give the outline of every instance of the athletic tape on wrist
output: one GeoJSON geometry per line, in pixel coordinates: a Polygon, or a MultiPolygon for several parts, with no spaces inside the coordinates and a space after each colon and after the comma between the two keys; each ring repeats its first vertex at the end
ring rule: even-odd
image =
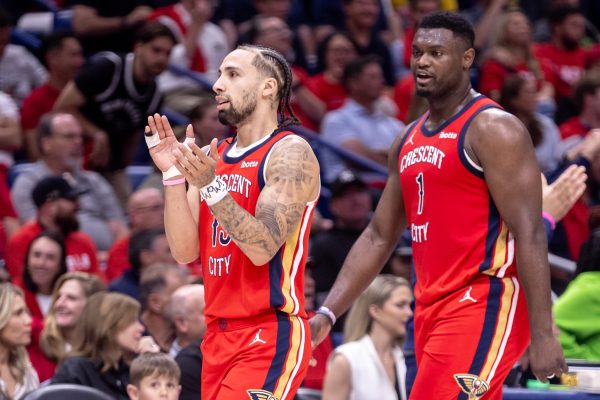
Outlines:
{"type": "Polygon", "coordinates": [[[150,149],[156,146],[160,143],[160,137],[158,131],[154,131],[151,135],[144,134],[144,137],[148,148],[150,149]]]}
{"type": "Polygon", "coordinates": [[[163,180],[167,180],[176,176],[178,176],[182,175],[177,168],[173,165],[168,170],[163,172],[162,174],[163,176],[163,180]]]}
{"type": "Polygon", "coordinates": [[[212,182],[205,186],[200,189],[201,199],[205,201],[210,206],[215,204],[224,198],[228,193],[226,184],[219,175],[215,177],[212,182]]]}

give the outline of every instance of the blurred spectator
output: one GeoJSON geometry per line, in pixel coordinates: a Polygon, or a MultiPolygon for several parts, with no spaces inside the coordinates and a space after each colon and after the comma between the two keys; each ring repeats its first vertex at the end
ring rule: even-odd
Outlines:
{"type": "Polygon", "coordinates": [[[6,261],[5,262],[7,243],[8,241],[20,227],[20,223],[18,219],[10,198],[10,194],[8,190],[8,185],[5,179],[0,179],[0,271],[5,271],[6,261]],[[5,193],[2,193],[2,188],[5,184],[5,193]]]}
{"type": "Polygon", "coordinates": [[[553,8],[549,15],[552,31],[552,41],[534,45],[534,53],[540,63],[541,68],[546,80],[554,86],[557,108],[555,120],[560,123],[573,114],[573,107],[569,99],[572,94],[575,83],[582,77],[585,66],[585,50],[579,46],[585,32],[585,19],[579,8],[568,6],[562,6],[553,8]]]}
{"type": "Polygon", "coordinates": [[[563,295],[555,302],[553,309],[555,322],[560,331],[559,339],[563,347],[565,357],[593,361],[600,361],[600,326],[597,322],[600,318],[600,293],[598,289],[600,285],[600,229],[593,230],[588,239],[582,247],[574,278],[563,295]]]}
{"type": "Polygon", "coordinates": [[[410,14],[406,25],[404,28],[404,42],[402,60],[405,67],[410,68],[410,61],[412,53],[412,43],[416,29],[423,17],[434,12],[441,10],[442,4],[442,0],[408,0],[410,14]]]}
{"type": "Polygon", "coordinates": [[[11,25],[7,15],[0,7],[0,91],[8,94],[20,106],[24,98],[30,93],[32,89],[44,83],[47,79],[47,72],[38,59],[21,46],[10,44],[11,25]]]}
{"type": "MultiPolygon", "coordinates": [[[[182,0],[175,4],[157,9],[150,18],[155,19],[170,28],[179,42],[173,49],[170,60],[171,64],[186,68],[201,75],[210,84],[214,83],[218,77],[218,69],[225,56],[230,50],[225,33],[220,27],[210,21],[214,12],[214,2],[210,0],[182,0]]],[[[168,107],[186,115],[188,115],[199,96],[207,94],[207,90],[188,78],[179,76],[167,71],[159,77],[159,86],[165,95],[165,103],[168,107]]]]}
{"type": "Polygon", "coordinates": [[[504,77],[498,97],[499,103],[507,111],[515,115],[525,126],[531,137],[535,150],[538,163],[542,172],[548,175],[556,170],[564,155],[560,143],[560,136],[558,128],[553,120],[544,115],[536,112],[537,106],[536,81],[530,77],[525,77],[519,74],[515,74],[504,77]]]}
{"type": "Polygon", "coordinates": [[[82,169],[83,149],[83,131],[79,121],[71,114],[49,113],[43,116],[39,125],[37,134],[40,153],[40,160],[18,176],[11,190],[12,198],[20,218],[24,222],[30,221],[36,218],[36,207],[31,196],[32,189],[44,178],[50,176],[62,176],[74,186],[85,191],[78,198],[78,208],[77,217],[79,221],[81,230],[91,237],[99,251],[107,251],[116,238],[120,237],[127,233],[123,212],[110,184],[97,172],[82,169]]]}
{"type": "MultiPolygon", "coordinates": [[[[129,225],[132,234],[147,229],[164,228],[164,200],[162,192],[154,188],[144,188],[136,191],[129,197],[127,209],[128,213],[129,225]]],[[[105,272],[105,277],[109,282],[121,276],[125,271],[130,269],[128,254],[130,235],[127,235],[116,241],[110,248],[105,272]]]]}
{"type": "MultiPolygon", "coordinates": [[[[176,357],[182,349],[196,342],[200,342],[204,336],[207,327],[204,318],[204,309],[205,305],[204,296],[204,286],[200,284],[192,284],[179,287],[172,293],[168,303],[164,310],[165,318],[175,327],[175,339],[172,343],[169,353],[172,357],[176,357]]],[[[198,380],[197,385],[201,384],[198,380]]]]}
{"type": "Polygon", "coordinates": [[[50,308],[42,323],[34,324],[33,328],[31,345],[27,348],[29,356],[41,382],[48,380],[54,375],[56,365],[61,363],[71,349],[74,338],[75,326],[88,299],[91,295],[104,289],[104,283],[96,276],[80,272],[70,272],[60,276],[54,286],[50,308]]]}
{"type": "Polygon", "coordinates": [[[144,328],[138,319],[141,305],[135,300],[122,294],[100,292],[91,296],[85,306],[79,319],[72,351],[57,371],[52,380],[52,384],[66,383],[83,385],[93,387],[100,390],[116,400],[128,400],[126,389],[129,382],[129,365],[136,355],[147,351],[158,352],[158,347],[150,337],[142,337],[144,328]]]}
{"type": "Polygon", "coordinates": [[[500,15],[495,27],[486,59],[481,66],[479,82],[479,89],[481,93],[491,98],[495,101],[499,101],[502,84],[506,77],[512,74],[517,74],[524,79],[529,79],[535,81],[535,89],[538,96],[537,101],[551,102],[553,108],[553,86],[545,81],[539,64],[533,52],[530,23],[526,15],[519,9],[511,8],[500,15]]]}
{"type": "Polygon", "coordinates": [[[578,114],[564,122],[559,127],[562,139],[566,139],[569,145],[579,142],[591,129],[600,129],[600,72],[589,72],[584,75],[576,84],[574,89],[573,98],[575,105],[578,114]]]}
{"type": "Polygon", "coordinates": [[[26,254],[25,265],[23,272],[23,285],[25,300],[31,315],[35,320],[42,321],[49,311],[52,299],[52,292],[55,284],[59,278],[67,272],[64,240],[61,236],[55,233],[47,232],[43,232],[31,241],[26,254]]]}
{"type": "Polygon", "coordinates": [[[218,112],[216,105],[216,100],[212,96],[199,99],[190,114],[191,123],[194,131],[195,143],[200,147],[209,145],[212,139],[216,138],[220,141],[228,137],[228,127],[219,121],[218,112]]]}
{"type": "Polygon", "coordinates": [[[68,271],[81,271],[99,275],[99,269],[95,245],[89,236],[79,230],[79,222],[76,214],[78,205],[77,200],[82,190],[73,187],[62,177],[49,176],[43,179],[33,188],[32,196],[37,208],[37,219],[22,226],[8,242],[6,259],[7,269],[13,278],[19,280],[22,274],[27,249],[33,239],[43,231],[55,232],[65,238],[68,271]]]}
{"type": "Polygon", "coordinates": [[[395,79],[394,68],[389,50],[387,46],[378,36],[374,30],[380,11],[380,5],[379,0],[344,0],[343,5],[345,29],[348,34],[358,49],[358,54],[362,56],[375,55],[380,59],[383,74],[386,86],[394,87],[395,79]]]}
{"type": "Polygon", "coordinates": [[[91,54],[101,51],[127,52],[131,50],[136,29],[147,20],[152,12],[151,1],[147,0],[65,0],[65,7],[71,7],[73,12],[72,21],[72,27],[75,34],[79,36],[86,52],[91,54]]]}
{"type": "Polygon", "coordinates": [[[502,12],[504,7],[508,5],[510,0],[474,0],[469,7],[460,11],[463,16],[473,25],[475,32],[475,37],[474,48],[479,51],[484,50],[489,44],[490,36],[497,20],[502,12]]]}
{"type": "Polygon", "coordinates": [[[130,384],[127,385],[127,390],[130,400],[174,400],[181,399],[180,395],[181,387],[179,384],[181,372],[178,366],[172,358],[165,354],[161,353],[144,353],[136,357],[131,364],[130,373],[130,384]]]}
{"type": "Polygon", "coordinates": [[[172,263],[176,262],[170,252],[169,245],[164,231],[164,227],[159,228],[143,230],[133,233],[129,241],[128,257],[131,268],[125,271],[121,277],[111,282],[108,287],[109,291],[116,292],[128,295],[139,301],[141,299],[140,292],[140,278],[146,268],[157,262],[172,263]]]}
{"type": "MultiPolygon", "coordinates": [[[[546,14],[535,21],[533,37],[535,42],[548,42],[552,40],[551,33],[551,26],[546,14]]],[[[546,8],[546,12],[560,6],[581,7],[582,5],[579,0],[551,0],[545,4],[546,8]]],[[[596,42],[600,39],[598,30],[590,20],[586,18],[585,24],[586,30],[586,34],[589,35],[589,39],[596,42]]],[[[584,1],[588,6],[584,13],[584,15],[592,16],[588,14],[590,2],[584,1]]]]}
{"type": "Polygon", "coordinates": [[[172,47],[176,44],[176,39],[168,28],[155,21],[148,23],[139,31],[133,53],[121,56],[111,53],[104,53],[83,69],[76,79],[68,83],[55,104],[55,110],[73,114],[79,119],[87,135],[91,136],[94,142],[89,161],[92,167],[105,172],[105,176],[111,183],[122,206],[125,207],[130,190],[130,184],[124,169],[131,161],[141,139],[147,116],[159,110],[161,102],[161,96],[154,79],[167,68],[172,47]]]}
{"type": "Polygon", "coordinates": [[[37,130],[41,117],[52,109],[61,92],[69,81],[73,80],[81,68],[84,62],[83,51],[78,39],[72,33],[58,32],[44,38],[42,46],[42,56],[49,73],[48,80],[43,84],[32,91],[24,100],[21,110],[21,124],[24,136],[26,154],[29,160],[34,161],[41,155],[38,147],[37,130]]]}
{"type": "MultiPolygon", "coordinates": [[[[394,118],[387,116],[376,108],[377,101],[383,93],[384,87],[383,72],[376,56],[369,56],[354,60],[348,64],[344,70],[343,81],[349,96],[344,106],[325,115],[321,128],[322,137],[331,143],[383,165],[387,165],[387,153],[395,137],[402,131],[404,124],[394,118]]],[[[328,151],[323,153],[323,171],[327,182],[332,181],[344,168],[344,161],[332,153],[328,151]]]]}
{"type": "Polygon", "coordinates": [[[175,325],[177,336],[171,347],[169,354],[174,357],[182,372],[180,380],[181,387],[180,400],[195,400],[201,398],[201,386],[200,379],[202,368],[202,354],[200,345],[207,328],[204,317],[204,285],[195,284],[183,286],[174,292],[166,311],[167,318],[175,325]]]}
{"type": "Polygon", "coordinates": [[[155,263],[143,271],[140,278],[140,294],[142,310],[141,321],[145,327],[150,336],[152,336],[163,352],[169,352],[175,336],[175,328],[169,319],[165,316],[165,310],[171,296],[174,291],[185,284],[188,276],[185,269],[176,264],[159,263],[155,263]]]}
{"type": "Polygon", "coordinates": [[[24,301],[23,295],[20,290],[9,283],[0,283],[0,352],[2,356],[0,363],[0,398],[5,399],[21,400],[30,392],[36,389],[39,385],[38,377],[30,362],[25,348],[31,341],[31,325],[32,321],[24,301]]]}
{"type": "Polygon", "coordinates": [[[406,333],[406,321],[413,315],[410,306],[412,295],[409,283],[405,279],[389,275],[379,275],[357,299],[349,312],[344,331],[344,344],[336,348],[329,362],[322,395],[322,400],[343,399],[362,399],[373,398],[406,400],[405,380],[406,368],[402,351],[400,345],[406,333]]]}

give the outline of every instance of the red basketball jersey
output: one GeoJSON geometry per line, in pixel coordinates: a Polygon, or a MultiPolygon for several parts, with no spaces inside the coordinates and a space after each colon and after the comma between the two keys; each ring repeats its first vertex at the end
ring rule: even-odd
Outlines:
{"type": "MultiPolygon", "coordinates": [[[[261,266],[254,265],[231,239],[213,215],[205,202],[201,202],[199,222],[200,254],[203,266],[206,306],[205,313],[207,325],[218,318],[243,318],[252,317],[270,310],[279,310],[286,313],[306,317],[304,306],[304,270],[308,247],[308,241],[312,216],[316,200],[306,205],[301,221],[270,262],[261,266]]],[[[223,141],[218,148],[220,157],[215,172],[226,182],[229,193],[237,203],[254,216],[259,195],[265,184],[265,172],[270,153],[275,143],[294,133],[286,131],[276,131],[261,142],[236,157],[228,155],[236,142],[229,140],[223,141]]]]}
{"type": "Polygon", "coordinates": [[[482,110],[500,106],[480,94],[434,131],[428,130],[424,124],[429,115],[428,111],[411,126],[401,144],[398,159],[398,166],[408,226],[411,231],[413,255],[417,281],[415,288],[416,299],[423,304],[430,304],[451,293],[467,286],[483,274],[501,277],[508,277],[516,275],[515,260],[515,249],[513,237],[499,213],[490,194],[481,168],[470,159],[464,149],[464,139],[470,123],[482,110]]]}

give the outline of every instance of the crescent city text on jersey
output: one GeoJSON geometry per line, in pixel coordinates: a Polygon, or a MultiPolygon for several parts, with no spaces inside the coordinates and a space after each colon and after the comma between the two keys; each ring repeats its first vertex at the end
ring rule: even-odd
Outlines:
{"type": "Polygon", "coordinates": [[[400,172],[402,172],[407,168],[416,164],[421,163],[427,163],[435,165],[439,169],[441,169],[442,162],[445,156],[445,153],[436,147],[429,145],[419,146],[405,154],[402,158],[400,168],[400,172]]]}
{"type": "Polygon", "coordinates": [[[223,174],[219,177],[226,183],[228,192],[233,193],[231,192],[242,194],[245,198],[249,198],[249,190],[252,184],[252,181],[242,175],[236,174],[223,174]]]}

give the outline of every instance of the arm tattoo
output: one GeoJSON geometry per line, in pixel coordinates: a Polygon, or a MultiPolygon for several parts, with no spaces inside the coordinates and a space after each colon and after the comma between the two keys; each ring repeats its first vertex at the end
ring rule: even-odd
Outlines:
{"type": "Polygon", "coordinates": [[[236,203],[229,195],[211,207],[213,212],[221,225],[245,254],[253,253],[272,258],[293,230],[297,228],[307,203],[315,190],[319,174],[318,163],[312,151],[305,142],[292,139],[279,143],[273,151],[267,167],[267,184],[261,193],[256,208],[256,215],[253,216],[236,203]]]}

